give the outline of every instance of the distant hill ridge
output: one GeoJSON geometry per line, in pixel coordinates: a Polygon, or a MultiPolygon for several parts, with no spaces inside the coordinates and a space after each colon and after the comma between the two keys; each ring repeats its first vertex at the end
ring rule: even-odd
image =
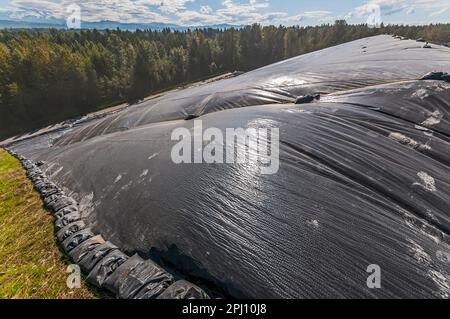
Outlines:
{"type": "MultiPolygon", "coordinates": [[[[205,28],[222,29],[238,28],[239,29],[244,27],[244,25],[240,25],[220,24],[204,26],[182,26],[174,24],[158,23],[124,23],[112,21],[101,21],[97,22],[81,22],[81,29],[96,29],[100,30],[113,29],[118,29],[131,31],[140,30],[153,30],[160,31],[167,28],[174,30],[183,31],[190,29],[201,29],[205,28]]],[[[56,20],[52,20],[48,22],[24,21],[5,20],[0,20],[0,29],[10,28],[15,29],[46,29],[50,28],[61,29],[67,29],[65,21],[56,20]]]]}

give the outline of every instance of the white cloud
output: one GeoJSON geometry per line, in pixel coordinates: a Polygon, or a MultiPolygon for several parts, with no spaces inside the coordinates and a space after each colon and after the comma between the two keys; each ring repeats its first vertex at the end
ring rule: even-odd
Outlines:
{"type": "Polygon", "coordinates": [[[175,13],[178,18],[178,19],[177,23],[181,25],[196,25],[194,26],[208,25],[222,23],[221,19],[218,17],[214,15],[207,14],[200,12],[188,10],[184,10],[186,11],[182,11],[175,13]]]}
{"type": "Polygon", "coordinates": [[[107,20],[122,22],[129,22],[144,23],[155,22],[174,23],[182,25],[203,25],[224,23],[233,24],[250,24],[254,23],[269,24],[297,24],[302,21],[306,24],[319,24],[333,22],[336,17],[348,20],[367,16],[371,11],[374,5],[378,5],[382,15],[391,15],[398,12],[410,14],[426,11],[429,17],[439,16],[450,10],[450,0],[369,0],[349,13],[335,16],[332,12],[325,10],[306,11],[293,16],[292,12],[272,11],[270,3],[277,0],[224,0],[216,6],[200,4],[198,0],[10,0],[9,6],[0,8],[2,15],[8,14],[12,18],[21,19],[28,16],[46,19],[54,18],[59,19],[66,19],[66,7],[71,4],[78,4],[82,10],[82,21],[89,22],[107,20]]]}
{"type": "Polygon", "coordinates": [[[303,21],[307,21],[310,24],[320,24],[332,22],[335,18],[330,14],[333,14],[329,11],[319,10],[317,11],[306,11],[297,15],[291,16],[286,19],[288,21],[294,23],[298,23],[303,21]],[[314,22],[310,21],[314,19],[314,22]]]}
{"type": "Polygon", "coordinates": [[[375,7],[379,7],[381,13],[385,15],[390,15],[401,11],[409,7],[406,0],[370,0],[365,4],[356,8],[355,12],[357,16],[361,17],[372,13],[375,7]]]}
{"type": "Polygon", "coordinates": [[[306,11],[302,13],[302,16],[306,18],[312,18],[314,19],[323,18],[328,16],[332,13],[329,11],[306,11]]]}
{"type": "Polygon", "coordinates": [[[200,9],[200,13],[205,14],[209,14],[213,12],[211,11],[213,11],[211,7],[206,5],[207,6],[201,6],[200,9]]]}
{"type": "Polygon", "coordinates": [[[13,18],[21,18],[25,16],[29,16],[46,18],[57,17],[55,16],[61,17],[64,11],[64,7],[60,3],[56,3],[51,1],[27,0],[13,0],[10,4],[13,18]]]}
{"type": "Polygon", "coordinates": [[[363,5],[356,8],[355,13],[360,17],[370,14],[374,4],[375,5],[379,6],[382,15],[391,15],[396,13],[405,11],[407,14],[411,14],[419,10],[428,11],[433,11],[437,15],[441,14],[450,8],[450,4],[449,0],[370,0],[363,5]]]}
{"type": "Polygon", "coordinates": [[[186,9],[186,4],[190,2],[194,2],[194,0],[151,0],[145,1],[146,0],[140,2],[146,2],[151,5],[157,6],[159,3],[159,10],[164,13],[176,13],[178,12],[186,9]]]}
{"type": "Polygon", "coordinates": [[[343,19],[348,20],[352,19],[354,17],[355,13],[353,12],[348,12],[343,18],[343,19]]]}
{"type": "Polygon", "coordinates": [[[288,16],[288,14],[284,12],[263,12],[271,6],[268,0],[248,0],[246,1],[224,0],[221,3],[222,7],[214,11],[210,6],[200,6],[199,11],[187,10],[182,10],[175,13],[178,23],[182,25],[203,25],[224,23],[233,24],[243,24],[260,23],[264,24],[273,23],[277,20],[288,16]]]}
{"type": "Polygon", "coordinates": [[[409,14],[414,14],[415,12],[415,8],[416,7],[412,6],[410,7],[406,10],[406,14],[411,15],[409,14]]]}
{"type": "MultiPolygon", "coordinates": [[[[70,4],[75,4],[80,6],[82,13],[82,21],[101,21],[108,20],[122,22],[169,22],[168,18],[150,9],[148,6],[161,5],[161,1],[147,0],[103,0],[99,1],[89,0],[64,0],[60,2],[41,0],[11,0],[11,18],[20,19],[29,16],[37,17],[45,19],[65,19],[66,15],[66,9],[70,4]]],[[[177,1],[178,4],[183,1],[177,1]]]]}
{"type": "Polygon", "coordinates": [[[177,19],[179,18],[178,23],[182,25],[203,25],[224,23],[233,24],[249,24],[258,22],[264,24],[286,16],[289,14],[282,12],[272,12],[264,13],[260,11],[268,8],[270,4],[269,4],[268,0],[248,0],[245,2],[239,2],[232,0],[223,0],[222,7],[215,11],[210,6],[201,6],[198,12],[196,11],[188,10],[176,12],[177,19]]]}
{"type": "Polygon", "coordinates": [[[440,15],[444,13],[449,10],[450,10],[450,4],[449,7],[443,8],[437,11],[431,13],[430,16],[431,17],[439,16],[440,15]]]}
{"type": "Polygon", "coordinates": [[[10,17],[18,19],[30,16],[46,19],[54,18],[63,20],[66,16],[65,8],[71,4],[76,4],[80,6],[82,11],[82,21],[98,21],[107,20],[123,22],[169,22],[185,24],[198,23],[202,24],[217,23],[248,23],[259,22],[264,23],[265,20],[270,20],[275,17],[284,15],[277,12],[267,13],[261,13],[260,10],[268,8],[269,4],[268,0],[247,0],[247,2],[236,2],[233,0],[224,0],[220,9],[214,12],[210,6],[204,5],[199,7],[198,11],[188,10],[186,6],[189,2],[194,4],[195,0],[102,0],[98,1],[90,0],[64,0],[60,2],[53,0],[11,0],[10,17]]]}
{"type": "Polygon", "coordinates": [[[250,0],[246,3],[237,3],[232,0],[224,0],[222,3],[223,8],[216,11],[216,14],[223,19],[226,23],[244,23],[242,24],[257,22],[263,22],[263,15],[258,11],[269,6],[269,2],[265,0],[259,2],[256,0],[250,0]]]}

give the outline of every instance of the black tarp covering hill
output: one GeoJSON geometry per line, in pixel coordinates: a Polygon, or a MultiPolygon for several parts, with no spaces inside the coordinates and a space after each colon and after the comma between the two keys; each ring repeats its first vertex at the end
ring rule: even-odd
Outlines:
{"type": "Polygon", "coordinates": [[[85,127],[57,141],[57,145],[66,144],[104,134],[128,129],[146,124],[184,118],[190,115],[201,115],[225,109],[273,103],[285,103],[294,102],[297,96],[314,93],[328,93],[407,79],[416,79],[433,70],[447,70],[450,62],[450,47],[436,46],[429,50],[420,48],[424,44],[419,42],[394,39],[389,36],[377,36],[356,41],[304,55],[261,68],[237,77],[183,90],[177,90],[153,99],[125,112],[119,113],[103,121],[85,127]]]}
{"type": "Polygon", "coordinates": [[[62,131],[18,142],[12,148],[34,161],[44,161],[42,168],[52,180],[62,186],[82,204],[86,221],[95,231],[127,252],[151,258],[166,268],[196,283],[209,286],[228,296],[258,298],[365,297],[450,297],[450,84],[442,80],[418,80],[429,71],[450,71],[450,49],[433,45],[433,49],[422,49],[419,42],[379,36],[353,42],[284,61],[238,77],[184,90],[174,91],[136,107],[62,131]],[[189,114],[199,116],[204,128],[275,127],[280,129],[280,169],[275,175],[263,175],[258,164],[174,164],[171,159],[171,133],[177,127],[193,128],[194,120],[184,121],[189,114]],[[366,284],[367,268],[371,263],[381,266],[381,289],[369,289],[366,284]],[[321,99],[308,104],[292,104],[297,95],[321,93],[321,99]]]}

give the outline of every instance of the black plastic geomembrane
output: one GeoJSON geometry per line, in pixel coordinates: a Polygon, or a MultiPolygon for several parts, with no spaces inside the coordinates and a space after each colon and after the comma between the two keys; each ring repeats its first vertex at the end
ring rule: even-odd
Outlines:
{"type": "MultiPolygon", "coordinates": [[[[166,271],[193,282],[225,296],[259,298],[311,298],[322,297],[345,298],[448,298],[450,294],[449,236],[450,226],[450,85],[443,75],[425,75],[432,71],[450,72],[450,49],[442,46],[423,49],[419,42],[379,36],[353,42],[294,58],[234,78],[183,90],[175,90],[108,116],[79,124],[73,128],[17,142],[9,147],[34,162],[42,162],[38,170],[30,166],[34,180],[40,180],[43,173],[79,204],[79,214],[69,213],[56,222],[59,229],[78,220],[122,249],[153,260],[166,271]],[[175,164],[170,154],[176,142],[171,140],[172,131],[180,127],[193,131],[196,121],[201,121],[204,130],[214,128],[224,131],[228,128],[279,128],[279,171],[272,175],[262,174],[261,163],[228,164],[175,164]],[[381,289],[367,287],[368,267],[375,264],[381,268],[381,289]],[[293,104],[298,97],[317,94],[321,97],[304,104],[293,104]]],[[[89,271],[96,270],[89,277],[100,286],[128,259],[116,258],[105,264],[90,256],[89,271]]],[[[162,292],[160,297],[203,295],[186,286],[176,286],[162,292]]],[[[53,208],[71,204],[50,195],[46,203],[53,208]]],[[[138,296],[133,289],[124,289],[118,296],[138,296]]],[[[101,259],[112,253],[109,249],[101,259]]]]}

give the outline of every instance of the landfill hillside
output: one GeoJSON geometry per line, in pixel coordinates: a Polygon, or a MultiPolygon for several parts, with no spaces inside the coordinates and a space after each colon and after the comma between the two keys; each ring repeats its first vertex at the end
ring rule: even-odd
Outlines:
{"type": "MultiPolygon", "coordinates": [[[[38,177],[40,173],[59,187],[66,198],[62,206],[50,203],[55,209],[69,205],[80,214],[66,223],[84,222],[75,246],[97,234],[122,251],[109,257],[119,265],[141,265],[143,259],[153,262],[164,275],[160,280],[168,286],[173,278],[196,284],[196,295],[257,298],[416,298],[450,298],[450,82],[450,48],[433,44],[427,49],[422,42],[382,35],[359,40],[296,57],[231,78],[167,92],[140,104],[44,130],[9,141],[7,148],[22,158],[38,177]],[[201,119],[203,129],[252,128],[279,128],[279,170],[274,174],[262,174],[262,164],[176,164],[170,156],[175,143],[171,138],[173,131],[180,127],[191,131],[201,119]],[[372,289],[366,284],[371,265],[377,265],[381,271],[381,289],[372,289]]],[[[113,270],[97,281],[102,261],[88,269],[98,285],[108,288],[117,276],[113,270]]],[[[143,296],[134,290],[123,297],[143,296]]]]}

